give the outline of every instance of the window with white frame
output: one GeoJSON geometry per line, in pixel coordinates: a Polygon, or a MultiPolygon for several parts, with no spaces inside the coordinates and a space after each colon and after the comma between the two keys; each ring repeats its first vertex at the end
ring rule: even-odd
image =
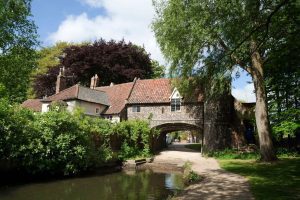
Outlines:
{"type": "Polygon", "coordinates": [[[140,106],[137,105],[132,107],[132,112],[140,112],[140,108],[141,110],[140,106]]]}
{"type": "Polygon", "coordinates": [[[172,98],[171,101],[171,111],[173,112],[180,111],[181,107],[181,98],[172,98]]]}

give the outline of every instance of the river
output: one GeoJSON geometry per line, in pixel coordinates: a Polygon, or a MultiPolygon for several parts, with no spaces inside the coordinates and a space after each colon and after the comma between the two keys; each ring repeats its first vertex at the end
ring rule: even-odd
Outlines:
{"type": "Polygon", "coordinates": [[[2,186],[0,189],[0,199],[3,200],[128,200],[161,200],[166,199],[171,196],[182,190],[184,186],[182,178],[182,174],[175,172],[162,173],[149,170],[141,170],[137,171],[126,171],[82,177],[72,178],[45,182],[37,182],[6,186],[2,186]]]}

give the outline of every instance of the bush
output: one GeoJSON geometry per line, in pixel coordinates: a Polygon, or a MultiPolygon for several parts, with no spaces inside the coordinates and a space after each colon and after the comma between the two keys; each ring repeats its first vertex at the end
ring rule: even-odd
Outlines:
{"type": "Polygon", "coordinates": [[[93,167],[96,167],[112,158],[112,153],[108,143],[110,133],[110,122],[105,120],[87,117],[79,112],[72,114],[66,111],[57,112],[53,111],[41,114],[32,112],[14,105],[11,105],[6,101],[2,99],[0,102],[0,160],[5,160],[16,164],[18,169],[31,174],[61,174],[68,175],[75,174],[93,167]]]}
{"type": "Polygon", "coordinates": [[[207,156],[212,157],[214,157],[220,159],[258,159],[260,155],[259,154],[258,152],[242,152],[232,149],[226,149],[222,151],[217,151],[208,153],[207,156]]]}
{"type": "Polygon", "coordinates": [[[67,112],[66,109],[53,109],[46,113],[34,113],[31,111],[20,107],[16,105],[10,105],[5,99],[0,99],[0,159],[8,162],[15,163],[17,168],[30,174],[55,174],[72,175],[88,169],[100,166],[112,159],[114,154],[110,146],[112,136],[121,141],[120,150],[116,157],[121,160],[136,157],[148,157],[150,154],[150,139],[152,132],[149,126],[148,122],[136,120],[130,121],[125,121],[115,124],[105,119],[86,117],[79,109],[73,113],[67,112]]]}
{"type": "Polygon", "coordinates": [[[298,151],[295,149],[279,148],[277,148],[276,153],[279,157],[298,157],[299,155],[298,151]]]}
{"type": "Polygon", "coordinates": [[[9,160],[14,157],[18,156],[19,152],[19,148],[26,143],[27,139],[27,134],[31,132],[32,128],[32,122],[34,119],[34,114],[28,110],[22,109],[16,106],[9,104],[7,100],[4,99],[0,99],[0,160],[9,160]]]}
{"type": "Polygon", "coordinates": [[[150,127],[149,126],[148,122],[140,120],[131,120],[127,121],[123,121],[117,124],[115,124],[114,131],[122,142],[120,151],[118,156],[121,160],[138,157],[149,157],[150,155],[150,137],[152,132],[150,127]]]}
{"type": "Polygon", "coordinates": [[[186,162],[184,165],[184,169],[183,178],[185,185],[189,185],[197,182],[203,179],[202,178],[202,177],[195,172],[191,169],[191,164],[190,162],[186,162]]]}

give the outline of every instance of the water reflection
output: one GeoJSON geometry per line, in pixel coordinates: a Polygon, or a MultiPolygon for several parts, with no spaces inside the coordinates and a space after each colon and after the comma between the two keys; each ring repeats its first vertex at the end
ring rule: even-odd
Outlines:
{"type": "Polygon", "coordinates": [[[150,170],[138,171],[134,173],[129,173],[121,172],[103,175],[54,181],[45,183],[34,183],[18,186],[0,187],[0,200],[41,200],[39,199],[47,200],[86,200],[84,199],[93,200],[110,200],[114,199],[119,200],[142,200],[166,199],[168,196],[177,192],[183,188],[183,182],[180,174],[170,173],[167,174],[163,173],[155,173],[150,170]]]}

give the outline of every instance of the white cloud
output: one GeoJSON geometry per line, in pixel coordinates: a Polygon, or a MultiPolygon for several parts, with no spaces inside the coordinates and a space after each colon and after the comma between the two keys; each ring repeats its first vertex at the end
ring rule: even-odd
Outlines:
{"type": "Polygon", "coordinates": [[[232,95],[237,99],[245,102],[253,102],[257,101],[255,99],[254,89],[254,85],[252,84],[247,84],[244,88],[234,89],[233,87],[232,91],[232,95]]]}
{"type": "Polygon", "coordinates": [[[102,7],[103,3],[103,0],[79,0],[84,4],[86,4],[92,7],[97,8],[102,7]]]}
{"type": "Polygon", "coordinates": [[[92,41],[96,39],[103,38],[107,40],[113,39],[116,40],[120,40],[131,41],[132,43],[144,46],[147,52],[151,54],[151,58],[158,60],[161,64],[165,64],[165,62],[161,52],[155,39],[154,34],[151,30],[150,25],[154,15],[154,10],[151,0],[81,0],[81,1],[92,7],[103,7],[106,11],[107,16],[99,15],[93,18],[89,17],[87,13],[82,13],[76,16],[72,15],[66,17],[66,18],[59,26],[56,32],[49,35],[48,39],[52,43],[59,41],[79,42],[84,41],[92,41]]]}

